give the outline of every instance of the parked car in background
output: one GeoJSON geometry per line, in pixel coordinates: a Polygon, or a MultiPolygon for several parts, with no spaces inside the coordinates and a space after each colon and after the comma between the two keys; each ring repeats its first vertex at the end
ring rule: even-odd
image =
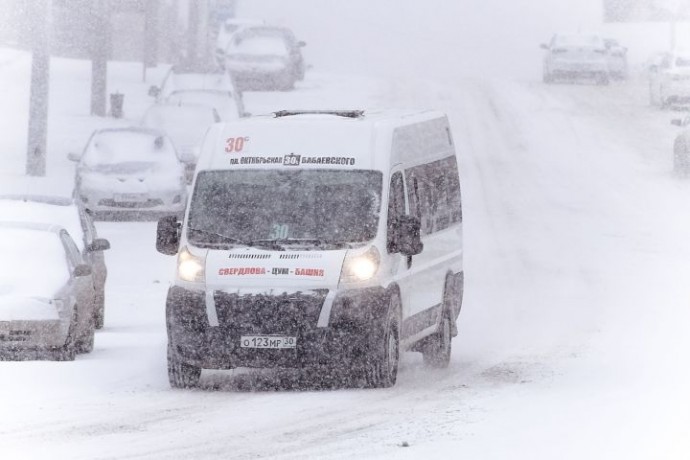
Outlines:
{"type": "Polygon", "coordinates": [[[191,182],[203,139],[206,132],[211,124],[220,122],[221,118],[216,110],[204,105],[166,103],[152,105],[143,116],[142,123],[143,127],[156,130],[166,134],[172,141],[178,157],[185,167],[185,179],[187,183],[191,182]]]}
{"type": "Polygon", "coordinates": [[[28,222],[58,225],[65,228],[73,238],[85,262],[91,267],[95,293],[94,306],[94,320],[96,329],[102,328],[104,324],[105,294],[105,285],[107,277],[107,269],[103,252],[111,247],[107,239],[99,238],[90,214],[72,198],[34,195],[0,195],[0,221],[28,222]]]}
{"type": "Polygon", "coordinates": [[[656,60],[650,65],[649,70],[650,103],[664,108],[674,105],[682,105],[690,103],[690,51],[685,51],[678,50],[667,54],[660,54],[656,60]]]}
{"type": "Polygon", "coordinates": [[[242,116],[245,112],[242,94],[238,89],[232,78],[228,73],[217,67],[210,67],[201,71],[197,68],[190,69],[183,66],[173,66],[167,73],[160,86],[151,86],[149,89],[149,95],[155,97],[157,103],[162,103],[169,102],[170,98],[179,97],[180,91],[202,91],[217,94],[222,94],[224,99],[229,96],[233,101],[237,109],[238,116],[242,116]]]}
{"type": "Polygon", "coordinates": [[[628,78],[628,71],[627,48],[623,46],[615,39],[608,38],[603,41],[607,51],[607,59],[609,74],[611,78],[618,80],[624,80],[628,78]]]}
{"type": "Polygon", "coordinates": [[[298,41],[291,30],[283,27],[265,26],[244,27],[234,34],[226,49],[226,67],[236,83],[241,90],[289,90],[293,88],[296,82],[302,80],[305,74],[305,65],[301,50],[307,43],[298,41]]]}
{"type": "Polygon", "coordinates": [[[571,35],[563,34],[555,34],[549,44],[542,44],[541,47],[547,51],[543,63],[543,81],[548,84],[558,80],[594,79],[598,85],[609,85],[609,70],[606,47],[603,39],[597,35],[589,34],[590,35],[578,34],[571,35]]]}
{"type": "Polygon", "coordinates": [[[225,51],[231,39],[233,34],[243,27],[262,25],[266,23],[261,20],[242,18],[228,18],[219,28],[216,40],[215,54],[218,65],[221,67],[225,67],[225,51]]]}
{"type": "Polygon", "coordinates": [[[90,352],[93,347],[95,331],[93,309],[94,292],[91,268],[82,258],[76,244],[65,229],[55,225],[30,223],[2,222],[0,226],[0,252],[3,256],[3,262],[0,266],[0,355],[4,358],[24,359],[49,357],[58,360],[73,360],[76,353],[90,352]]]}
{"type": "Polygon", "coordinates": [[[229,92],[217,90],[207,90],[185,89],[173,91],[167,98],[166,103],[174,105],[201,105],[215,110],[221,121],[229,121],[237,119],[247,115],[244,111],[243,106],[239,105],[237,101],[229,92]]]}
{"type": "Polygon", "coordinates": [[[77,200],[97,217],[112,218],[131,218],[154,217],[160,214],[183,214],[186,203],[187,193],[184,175],[184,166],[178,158],[172,141],[161,132],[142,128],[101,129],[93,133],[81,155],[70,154],[70,160],[78,161],[75,184],[75,195],[77,200]]]}

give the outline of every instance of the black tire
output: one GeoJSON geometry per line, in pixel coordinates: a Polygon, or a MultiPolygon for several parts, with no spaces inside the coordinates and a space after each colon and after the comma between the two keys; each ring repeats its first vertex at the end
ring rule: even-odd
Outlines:
{"type": "Polygon", "coordinates": [[[90,323],[86,333],[75,342],[75,347],[76,353],[81,354],[90,353],[93,349],[94,345],[95,333],[95,319],[92,314],[90,323]]]}
{"type": "Polygon", "coordinates": [[[172,388],[186,389],[197,387],[200,379],[202,369],[185,363],[178,359],[175,354],[170,343],[168,343],[167,352],[168,375],[170,384],[172,388]]]}
{"type": "Polygon", "coordinates": [[[387,317],[380,331],[371,338],[369,352],[364,363],[363,369],[365,385],[369,388],[386,388],[394,386],[397,380],[400,352],[401,308],[397,295],[392,295],[389,302],[387,317]]]}
{"type": "Polygon", "coordinates": [[[74,361],[76,356],[76,352],[75,339],[77,323],[77,306],[74,306],[74,310],[64,345],[56,350],[54,354],[54,359],[57,361],[74,361]]]}
{"type": "Polygon", "coordinates": [[[444,311],[443,316],[439,325],[439,329],[428,341],[422,350],[423,360],[424,364],[433,368],[444,368],[448,367],[452,350],[451,322],[448,311],[444,311]]]}
{"type": "Polygon", "coordinates": [[[104,293],[104,289],[96,290],[96,295],[94,303],[94,323],[95,329],[102,329],[104,326],[104,312],[105,302],[104,293]]]}

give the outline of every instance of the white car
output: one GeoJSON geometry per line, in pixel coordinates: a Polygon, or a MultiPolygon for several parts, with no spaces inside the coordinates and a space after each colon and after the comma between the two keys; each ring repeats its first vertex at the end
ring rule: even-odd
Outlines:
{"type": "Polygon", "coordinates": [[[190,184],[192,178],[204,136],[211,124],[221,122],[221,118],[216,110],[207,106],[196,104],[163,103],[151,106],[144,115],[142,122],[143,127],[155,130],[164,133],[171,139],[176,150],[178,157],[185,167],[185,180],[190,184]]]}
{"type": "Polygon", "coordinates": [[[175,105],[202,105],[215,110],[222,121],[230,121],[247,115],[244,111],[242,103],[235,98],[230,92],[218,90],[196,89],[184,89],[173,91],[166,99],[167,103],[175,105]]]}
{"type": "Polygon", "coordinates": [[[305,65],[301,49],[307,44],[303,41],[298,41],[291,30],[283,27],[265,26],[244,27],[234,34],[226,50],[226,68],[239,88],[246,90],[290,90],[294,88],[296,82],[304,79],[305,73],[305,65]]]}
{"type": "Polygon", "coordinates": [[[112,218],[141,217],[154,217],[159,214],[183,214],[186,205],[187,193],[184,175],[184,166],[178,158],[173,144],[169,138],[159,131],[138,128],[101,129],[93,133],[81,155],[70,154],[70,160],[78,161],[75,186],[75,195],[84,207],[98,217],[112,218]]]}
{"type": "Polygon", "coordinates": [[[222,67],[225,65],[225,51],[234,33],[244,27],[266,24],[261,20],[243,18],[228,18],[220,27],[216,39],[216,47],[215,52],[218,65],[222,67]]]}
{"type": "Polygon", "coordinates": [[[690,103],[690,51],[675,51],[677,52],[659,55],[658,60],[650,65],[649,72],[650,104],[664,108],[673,105],[680,105],[690,103]]]}
{"type": "Polygon", "coordinates": [[[228,73],[217,68],[212,68],[205,72],[201,72],[197,69],[190,69],[180,66],[174,66],[167,73],[160,86],[151,86],[149,89],[149,95],[156,98],[156,103],[163,103],[168,102],[169,98],[178,92],[188,90],[219,92],[226,95],[229,94],[237,107],[237,111],[240,115],[244,113],[244,107],[242,94],[237,88],[234,81],[228,73]]]}
{"type": "Polygon", "coordinates": [[[26,359],[49,357],[59,360],[73,360],[76,353],[92,351],[94,338],[93,306],[94,292],[90,266],[84,262],[74,241],[63,227],[45,224],[2,222],[0,226],[0,251],[3,256],[3,262],[0,266],[0,354],[3,358],[26,359]]]}
{"type": "Polygon", "coordinates": [[[6,222],[13,221],[53,224],[64,227],[72,236],[84,260],[92,269],[95,294],[94,309],[96,330],[102,328],[104,324],[105,292],[105,285],[107,277],[107,271],[103,251],[111,248],[108,239],[99,238],[92,218],[89,213],[72,198],[32,195],[2,195],[0,199],[0,221],[6,222]]]}
{"type": "Polygon", "coordinates": [[[540,46],[547,51],[543,64],[543,82],[552,83],[557,80],[594,79],[598,85],[609,85],[609,67],[607,59],[607,50],[603,39],[596,35],[576,35],[556,34],[549,43],[540,46]]]}

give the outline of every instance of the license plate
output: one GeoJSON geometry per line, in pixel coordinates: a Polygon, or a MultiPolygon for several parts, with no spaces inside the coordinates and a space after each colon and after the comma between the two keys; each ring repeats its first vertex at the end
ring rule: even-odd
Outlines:
{"type": "Polygon", "coordinates": [[[250,336],[241,336],[240,343],[241,348],[275,349],[292,349],[296,348],[297,339],[296,337],[282,336],[274,336],[252,335],[250,336]]]}
{"type": "Polygon", "coordinates": [[[146,201],[146,194],[128,193],[124,193],[122,194],[115,194],[114,197],[115,201],[124,202],[139,202],[146,201]]]}

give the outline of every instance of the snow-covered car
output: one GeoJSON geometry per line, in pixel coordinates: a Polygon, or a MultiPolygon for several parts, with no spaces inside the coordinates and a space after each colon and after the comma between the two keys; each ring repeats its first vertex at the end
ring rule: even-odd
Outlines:
{"type": "Polygon", "coordinates": [[[215,53],[218,65],[222,67],[225,65],[225,51],[231,39],[233,34],[243,27],[262,25],[266,23],[261,20],[242,18],[230,18],[221,24],[217,33],[215,53]]]}
{"type": "Polygon", "coordinates": [[[221,121],[221,118],[216,110],[204,105],[192,104],[164,103],[151,106],[146,112],[142,120],[142,126],[151,129],[164,133],[171,139],[176,150],[179,160],[183,163],[185,170],[185,179],[187,183],[191,182],[203,139],[210,125],[221,121]]]}
{"type": "Polygon", "coordinates": [[[239,88],[249,90],[289,90],[293,88],[296,82],[304,79],[305,65],[301,50],[307,43],[298,41],[291,30],[283,27],[266,26],[244,27],[234,34],[226,49],[226,68],[233,77],[239,88]]]}
{"type": "Polygon", "coordinates": [[[161,103],[166,102],[173,93],[184,90],[195,90],[216,91],[229,93],[237,105],[241,114],[244,110],[241,92],[237,88],[234,81],[228,73],[217,67],[211,67],[206,69],[192,68],[177,65],[170,68],[159,87],[155,85],[149,88],[149,95],[155,98],[157,103],[161,103]]]}
{"type": "Polygon", "coordinates": [[[617,40],[608,38],[603,40],[607,51],[607,59],[609,74],[611,78],[619,80],[625,80],[628,76],[628,71],[627,48],[621,45],[617,40]]]}
{"type": "Polygon", "coordinates": [[[599,85],[609,85],[609,67],[607,59],[607,50],[603,39],[597,35],[571,34],[555,34],[549,44],[540,45],[546,52],[543,63],[543,82],[552,83],[557,80],[594,79],[599,85]]]}
{"type": "Polygon", "coordinates": [[[95,217],[131,218],[154,217],[159,214],[183,214],[186,203],[187,193],[184,175],[184,166],[178,158],[172,141],[161,132],[142,128],[101,129],[93,133],[81,156],[70,154],[70,160],[78,161],[75,183],[75,197],[86,209],[94,213],[95,217]]]}
{"type": "Polygon", "coordinates": [[[104,324],[105,292],[105,285],[107,277],[107,269],[103,252],[111,247],[107,239],[99,238],[92,218],[89,213],[72,198],[34,195],[0,195],[0,221],[30,222],[59,225],[65,228],[73,238],[84,260],[92,269],[95,297],[94,305],[95,325],[96,329],[102,328],[104,324]]]}
{"type": "Polygon", "coordinates": [[[690,51],[678,51],[671,53],[660,55],[658,61],[653,64],[649,67],[649,78],[650,100],[651,105],[661,106],[663,108],[673,105],[680,105],[690,103],[690,51]]]}
{"type": "Polygon", "coordinates": [[[175,105],[202,105],[215,110],[222,121],[229,121],[234,120],[246,115],[241,102],[234,98],[230,92],[218,90],[194,89],[175,90],[167,97],[166,102],[175,105]]]}
{"type": "Polygon", "coordinates": [[[0,226],[0,251],[3,256],[3,262],[0,266],[0,355],[16,359],[51,357],[58,360],[74,360],[75,353],[90,352],[93,347],[95,328],[93,310],[94,292],[91,267],[85,263],[75,242],[64,228],[49,224],[2,222],[0,226]]]}

